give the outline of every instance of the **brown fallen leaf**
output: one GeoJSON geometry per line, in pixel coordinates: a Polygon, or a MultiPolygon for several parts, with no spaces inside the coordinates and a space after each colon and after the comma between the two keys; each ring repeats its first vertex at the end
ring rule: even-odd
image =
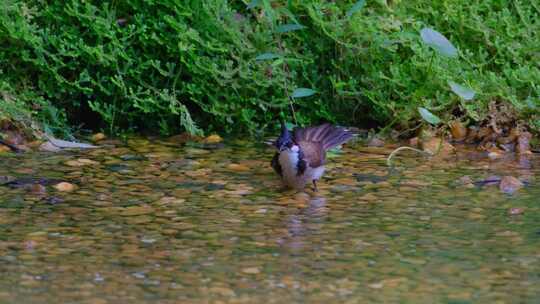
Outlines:
{"type": "Polygon", "coordinates": [[[476,127],[469,127],[468,129],[467,136],[465,140],[465,142],[470,144],[476,142],[478,139],[478,128],[476,127]]]}
{"type": "Polygon", "coordinates": [[[465,139],[467,135],[467,128],[459,121],[453,121],[450,125],[450,131],[453,139],[457,141],[461,141],[465,139]]]}

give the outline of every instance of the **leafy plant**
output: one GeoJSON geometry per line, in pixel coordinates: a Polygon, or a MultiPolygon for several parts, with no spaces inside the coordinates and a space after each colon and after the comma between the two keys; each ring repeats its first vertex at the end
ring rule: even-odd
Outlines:
{"type": "Polygon", "coordinates": [[[323,120],[366,127],[384,126],[405,130],[414,128],[423,120],[419,106],[446,122],[457,116],[480,121],[487,116],[489,102],[496,100],[511,104],[532,127],[538,128],[540,101],[540,53],[536,53],[540,30],[537,7],[524,2],[507,0],[499,1],[314,1],[257,0],[245,1],[164,1],[132,0],[111,2],[92,0],[44,1],[0,0],[0,82],[6,85],[1,89],[15,96],[17,109],[29,114],[21,115],[11,110],[8,115],[21,119],[38,121],[55,133],[64,132],[66,124],[116,132],[145,130],[167,134],[185,131],[200,134],[204,131],[240,132],[259,134],[274,128],[277,116],[288,116],[292,105],[298,125],[312,124],[323,120]],[[293,93],[301,87],[317,92],[299,97],[293,93]]]}

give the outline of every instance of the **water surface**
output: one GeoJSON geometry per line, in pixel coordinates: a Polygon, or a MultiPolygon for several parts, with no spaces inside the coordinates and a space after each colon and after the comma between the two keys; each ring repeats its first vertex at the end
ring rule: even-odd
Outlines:
{"type": "Polygon", "coordinates": [[[396,160],[397,170],[389,170],[384,160],[390,149],[352,146],[330,156],[327,174],[319,184],[320,192],[295,193],[283,190],[268,164],[273,152],[270,148],[239,141],[207,146],[191,145],[183,146],[161,141],[135,140],[91,151],[54,154],[47,153],[1,156],[0,176],[48,178],[67,181],[78,186],[74,192],[59,192],[51,186],[12,188],[0,185],[0,303],[298,303],[540,303],[540,187],[538,183],[540,160],[534,156],[491,161],[481,155],[461,153],[458,157],[446,160],[430,160],[413,155],[405,155],[396,160]],[[526,186],[512,195],[501,193],[496,186],[462,185],[458,180],[466,175],[477,181],[493,176],[512,175],[526,182],[526,186]]]}

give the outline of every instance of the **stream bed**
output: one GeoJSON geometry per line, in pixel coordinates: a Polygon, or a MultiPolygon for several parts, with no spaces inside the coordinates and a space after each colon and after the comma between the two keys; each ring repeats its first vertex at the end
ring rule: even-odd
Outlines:
{"type": "Polygon", "coordinates": [[[6,154],[0,157],[0,176],[6,181],[0,187],[0,303],[412,303],[540,303],[540,157],[533,155],[520,157],[511,155],[499,160],[491,160],[481,153],[463,151],[448,159],[429,159],[405,152],[395,159],[396,168],[389,169],[385,161],[392,148],[369,148],[353,145],[329,156],[326,174],[320,182],[318,193],[308,189],[303,193],[283,190],[269,163],[273,153],[272,148],[243,141],[229,141],[224,144],[180,145],[165,141],[136,138],[87,151],[52,153],[6,154]],[[524,187],[510,195],[500,191],[496,183],[486,182],[503,176],[513,176],[524,182],[524,187]],[[72,187],[54,188],[59,181],[67,182],[72,187]]]}

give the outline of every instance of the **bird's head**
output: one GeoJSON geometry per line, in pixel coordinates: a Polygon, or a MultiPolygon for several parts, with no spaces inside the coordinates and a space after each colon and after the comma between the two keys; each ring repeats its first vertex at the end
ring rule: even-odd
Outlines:
{"type": "Polygon", "coordinates": [[[285,121],[281,121],[281,133],[279,137],[277,139],[275,143],[275,146],[280,152],[292,147],[294,144],[291,133],[287,128],[284,122],[285,121]]]}

